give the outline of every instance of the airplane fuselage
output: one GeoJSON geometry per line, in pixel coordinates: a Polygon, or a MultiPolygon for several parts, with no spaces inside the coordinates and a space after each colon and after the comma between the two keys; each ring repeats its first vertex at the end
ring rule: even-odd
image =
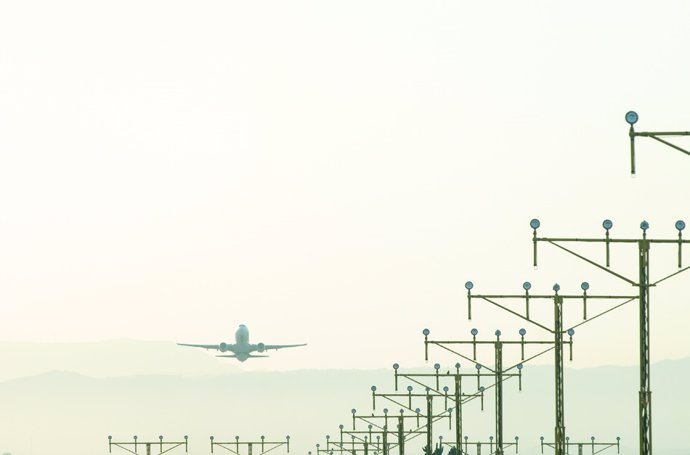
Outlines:
{"type": "Polygon", "coordinates": [[[240,324],[238,328],[235,333],[235,340],[236,344],[234,350],[234,352],[238,360],[242,362],[246,361],[250,356],[251,352],[258,350],[257,347],[249,344],[249,330],[244,324],[240,324]]]}
{"type": "Polygon", "coordinates": [[[249,329],[242,323],[235,332],[235,343],[232,348],[225,343],[221,343],[218,349],[222,352],[226,352],[231,351],[239,361],[243,362],[251,357],[251,353],[256,351],[260,352],[264,352],[264,343],[252,344],[249,343],[249,329]]]}
{"type": "Polygon", "coordinates": [[[180,345],[208,349],[214,349],[220,351],[224,355],[218,355],[218,357],[231,357],[243,362],[250,358],[261,357],[268,357],[265,355],[252,355],[251,353],[256,352],[263,353],[270,349],[278,349],[302,346],[307,344],[275,345],[265,345],[264,343],[250,344],[249,339],[249,331],[246,325],[240,324],[235,333],[235,343],[233,344],[223,342],[219,344],[193,344],[177,343],[180,345]]]}

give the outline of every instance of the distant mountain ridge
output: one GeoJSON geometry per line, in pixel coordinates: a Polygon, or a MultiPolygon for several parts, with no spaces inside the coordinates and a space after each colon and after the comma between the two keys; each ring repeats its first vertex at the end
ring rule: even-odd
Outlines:
{"type": "MultiPolygon", "coordinates": [[[[349,409],[356,408],[359,416],[372,413],[370,385],[377,385],[379,391],[393,391],[393,375],[390,369],[376,370],[306,370],[282,372],[251,372],[192,376],[154,374],[111,377],[90,377],[68,371],[56,371],[0,382],[0,453],[7,451],[17,455],[34,453],[107,455],[107,436],[111,433],[116,439],[130,440],[135,433],[142,439],[157,439],[159,434],[170,440],[190,435],[190,454],[209,454],[209,436],[233,439],[236,434],[244,438],[268,437],[281,439],[291,434],[291,453],[305,453],[328,434],[337,435],[339,423],[350,427],[353,419],[349,409]]],[[[613,441],[617,435],[622,437],[622,454],[636,455],[638,371],[636,367],[601,367],[566,371],[566,430],[572,441],[587,440],[593,435],[600,441],[613,441]]],[[[505,438],[520,437],[520,453],[539,453],[538,438],[543,434],[548,441],[553,435],[553,369],[547,366],[525,367],[522,392],[518,392],[516,381],[505,382],[505,438]]],[[[690,359],[661,362],[652,368],[654,407],[654,442],[657,455],[690,455],[690,444],[678,436],[684,434],[690,421],[690,390],[684,382],[690,373],[690,359]]],[[[486,439],[493,431],[493,395],[487,393],[483,413],[476,401],[464,407],[465,433],[473,439],[486,439]]],[[[385,407],[397,413],[397,405],[377,399],[377,413],[385,407]]],[[[440,424],[437,431],[447,441],[453,437],[446,424],[440,424]]],[[[419,452],[416,442],[409,445],[411,454],[419,452]]]]}
{"type": "Polygon", "coordinates": [[[227,359],[215,359],[206,351],[179,348],[174,342],[123,340],[108,340],[110,341],[63,343],[15,342],[0,342],[0,357],[3,366],[0,370],[0,381],[8,379],[35,375],[51,371],[70,371],[92,377],[109,377],[154,374],[188,376],[237,373],[239,369],[227,359]]]}

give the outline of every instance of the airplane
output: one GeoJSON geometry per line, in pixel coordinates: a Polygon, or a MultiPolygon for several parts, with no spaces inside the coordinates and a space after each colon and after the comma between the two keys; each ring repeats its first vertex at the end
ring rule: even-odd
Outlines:
{"type": "Polygon", "coordinates": [[[235,344],[231,344],[223,342],[219,344],[212,344],[208,345],[202,344],[193,344],[177,343],[177,345],[182,346],[195,347],[207,349],[214,349],[223,352],[232,352],[233,354],[216,355],[216,357],[235,358],[242,362],[250,358],[270,357],[266,355],[252,355],[251,353],[255,351],[262,353],[268,350],[304,346],[307,344],[273,345],[268,345],[263,343],[253,344],[249,344],[249,331],[245,324],[240,324],[235,334],[235,344]]]}

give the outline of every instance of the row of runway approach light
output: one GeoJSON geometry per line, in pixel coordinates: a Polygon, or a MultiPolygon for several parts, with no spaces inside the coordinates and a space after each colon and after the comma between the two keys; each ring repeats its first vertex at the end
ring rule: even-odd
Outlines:
{"type": "MultiPolygon", "coordinates": [[[[613,222],[609,219],[605,219],[602,223],[602,227],[604,228],[605,234],[603,239],[574,239],[556,238],[544,239],[551,243],[562,241],[601,242],[605,244],[605,261],[606,267],[610,267],[610,247],[611,243],[636,243],[640,239],[615,239],[610,236],[610,231],[613,227],[613,222]]],[[[683,243],[688,243],[683,240],[682,232],[686,227],[686,223],[682,220],[676,220],[674,226],[677,231],[677,239],[656,240],[655,243],[677,243],[677,256],[678,258],[677,267],[682,269],[682,247],[683,243]]],[[[537,244],[539,239],[537,230],[541,227],[541,223],[539,219],[534,218],[530,222],[530,226],[533,230],[533,266],[537,268],[537,244]]],[[[646,240],[650,225],[648,221],[644,220],[640,223],[639,227],[642,232],[642,240],[646,240]]]]}
{"type": "MultiPolygon", "coordinates": [[[[458,454],[480,455],[482,447],[488,446],[491,454],[502,455],[508,447],[518,448],[518,437],[508,443],[503,436],[503,382],[517,377],[518,389],[522,389],[523,364],[552,351],[555,358],[555,430],[553,443],[540,439],[541,448],[552,447],[558,455],[567,455],[574,446],[580,455],[589,446],[593,453],[614,447],[620,452],[620,437],[616,437],[615,442],[598,442],[592,437],[590,441],[572,442],[565,432],[565,400],[563,352],[567,346],[569,360],[573,360],[573,339],[576,328],[637,300],[649,301],[639,295],[593,295],[588,281],[581,282],[578,293],[562,293],[560,284],[554,284],[550,294],[534,294],[531,282],[525,281],[519,294],[476,294],[474,282],[467,281],[464,286],[467,293],[467,317],[472,320],[472,299],[479,299],[490,303],[552,335],[551,339],[527,340],[525,327],[518,330],[519,339],[505,340],[500,329],[494,332],[494,339],[482,341],[478,339],[478,329],[471,329],[469,338],[464,340],[430,340],[430,329],[424,329],[425,359],[429,361],[429,347],[436,346],[472,362],[474,372],[461,374],[460,364],[456,363],[454,372],[442,373],[440,364],[435,364],[433,373],[414,374],[401,372],[398,364],[393,364],[395,387],[395,393],[382,393],[376,386],[372,386],[372,408],[376,412],[377,398],[384,398],[400,406],[400,416],[391,414],[386,407],[382,414],[360,415],[352,409],[353,426],[351,431],[340,425],[340,437],[336,442],[327,435],[325,448],[317,444],[317,454],[332,455],[337,452],[364,453],[371,451],[385,455],[396,448],[403,455],[405,444],[416,437],[426,435],[425,453],[429,455],[447,445],[458,454]],[[470,442],[462,429],[462,406],[475,399],[480,401],[483,411],[485,394],[490,388],[494,394],[495,406],[495,433],[486,441],[470,442]],[[582,321],[570,327],[563,327],[563,303],[567,300],[579,300],[582,304],[582,321]],[[554,313],[553,324],[538,321],[533,318],[529,307],[539,300],[552,301],[554,313]],[[433,449],[434,424],[442,419],[447,420],[451,431],[455,420],[455,439],[444,443],[441,435],[433,449]],[[503,365],[503,349],[514,344],[520,348],[520,362],[513,365],[503,365]],[[478,362],[477,353],[479,345],[494,345],[493,365],[478,362]],[[398,393],[399,381],[402,377],[422,386],[423,393],[416,393],[414,385],[407,385],[406,392],[398,393]],[[523,302],[524,310],[518,311],[503,304],[502,299],[518,299],[523,302]],[[461,386],[463,377],[476,381],[476,389],[467,395],[461,386]],[[543,349],[533,355],[528,356],[525,349],[529,345],[544,345],[543,349]],[[455,377],[455,387],[440,384],[444,377],[455,377]],[[432,408],[433,399],[443,399],[443,409],[439,411],[432,408]],[[453,345],[471,345],[471,354],[461,352],[453,345]],[[358,419],[367,421],[368,429],[358,431],[356,424],[358,419]],[[414,405],[417,399],[426,399],[427,409],[414,405]],[[608,304],[606,309],[597,305],[594,312],[589,309],[594,302],[608,304]],[[407,418],[413,419],[413,429],[406,429],[405,424],[407,418]],[[380,418],[385,422],[379,426],[373,421],[380,418]],[[490,383],[482,382],[483,377],[491,377],[490,383]],[[432,383],[421,381],[422,377],[432,383]]],[[[632,243],[638,245],[641,252],[646,253],[650,243],[676,243],[678,250],[678,267],[682,269],[682,253],[684,221],[679,220],[674,224],[678,234],[676,239],[648,239],[647,232],[650,226],[647,221],[640,222],[641,239],[619,239],[611,236],[613,222],[607,219],[602,222],[604,237],[597,239],[565,238],[541,238],[537,230],[541,224],[538,219],[531,219],[530,224],[534,249],[533,265],[537,266],[537,242],[548,242],[620,278],[626,278],[611,270],[610,243],[632,243]],[[570,241],[602,242],[605,248],[605,265],[601,265],[559,244],[570,241]]],[[[641,290],[649,289],[647,272],[640,274],[641,290]]],[[[641,269],[647,266],[646,255],[641,253],[641,269]]],[[[677,275],[680,271],[665,277],[661,281],[677,275]]]]}
{"type": "MultiPolygon", "coordinates": [[[[158,437],[158,441],[140,441],[136,434],[131,441],[113,441],[112,436],[108,436],[108,441],[109,453],[112,453],[113,448],[117,448],[129,453],[136,455],[151,455],[154,448],[159,455],[179,448],[188,453],[189,447],[189,439],[187,435],[184,436],[182,441],[165,441],[162,435],[158,437]]],[[[290,435],[286,436],[284,441],[269,441],[262,435],[258,441],[254,441],[240,440],[240,436],[235,436],[235,441],[228,441],[216,440],[215,436],[210,436],[210,452],[214,454],[214,450],[219,448],[236,455],[243,455],[243,449],[245,449],[246,455],[254,455],[258,449],[258,454],[262,454],[270,452],[280,447],[285,447],[287,453],[290,453],[290,435]]]]}

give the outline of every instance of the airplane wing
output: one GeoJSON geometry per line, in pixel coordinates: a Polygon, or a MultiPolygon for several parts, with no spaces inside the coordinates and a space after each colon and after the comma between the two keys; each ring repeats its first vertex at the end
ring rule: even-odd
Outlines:
{"type": "Polygon", "coordinates": [[[178,346],[199,347],[198,348],[220,350],[220,345],[216,344],[211,345],[197,344],[191,344],[177,343],[178,346]]]}
{"type": "MultiPolygon", "coordinates": [[[[216,355],[216,357],[227,358],[237,358],[237,356],[235,355],[216,355]]],[[[257,358],[268,357],[270,356],[262,355],[249,355],[248,358],[257,358]]]]}
{"type": "Polygon", "coordinates": [[[304,343],[306,344],[300,344],[280,345],[264,345],[264,349],[267,350],[272,349],[276,350],[284,348],[298,347],[302,346],[306,346],[308,344],[304,343]]]}

